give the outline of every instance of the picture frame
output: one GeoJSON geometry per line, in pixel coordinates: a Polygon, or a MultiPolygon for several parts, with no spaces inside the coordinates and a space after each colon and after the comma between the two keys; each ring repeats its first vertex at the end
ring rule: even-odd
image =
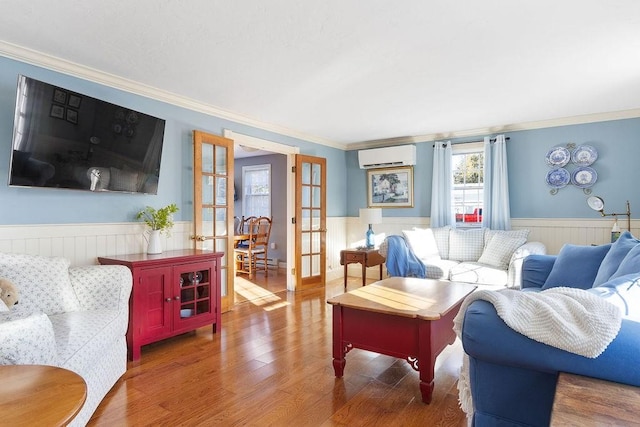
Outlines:
{"type": "Polygon", "coordinates": [[[81,103],[82,97],[73,94],[69,94],[68,103],[69,106],[77,109],[79,108],[81,103]]]}
{"type": "Polygon", "coordinates": [[[66,103],[67,99],[67,94],[65,91],[55,88],[53,94],[53,101],[57,103],[64,104],[66,103]]]}
{"type": "Polygon", "coordinates": [[[367,206],[371,208],[409,208],[414,206],[413,169],[412,165],[403,167],[372,169],[367,170],[367,206]]]}
{"type": "Polygon", "coordinates": [[[55,104],[51,104],[50,116],[52,117],[60,119],[64,119],[65,117],[65,109],[63,106],[55,104]]]}
{"type": "Polygon", "coordinates": [[[67,109],[66,110],[66,120],[71,123],[76,124],[78,123],[78,114],[77,110],[67,109]]]}

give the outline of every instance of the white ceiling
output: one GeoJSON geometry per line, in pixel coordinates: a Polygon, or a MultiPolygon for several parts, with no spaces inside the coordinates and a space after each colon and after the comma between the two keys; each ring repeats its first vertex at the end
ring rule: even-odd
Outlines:
{"type": "Polygon", "coordinates": [[[170,94],[289,133],[346,147],[366,141],[423,135],[448,135],[482,129],[497,130],[517,124],[640,108],[640,1],[636,0],[482,0],[402,0],[326,0],[318,1],[284,0],[104,0],[99,2],[78,0],[0,0],[0,54],[9,50],[6,46],[17,45],[170,94]]]}

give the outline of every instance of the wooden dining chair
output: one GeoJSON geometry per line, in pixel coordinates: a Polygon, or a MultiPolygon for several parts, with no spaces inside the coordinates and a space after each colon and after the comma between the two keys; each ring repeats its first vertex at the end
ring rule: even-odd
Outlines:
{"type": "Polygon", "coordinates": [[[248,229],[249,233],[248,248],[238,247],[234,249],[234,258],[236,266],[236,272],[244,273],[248,273],[249,277],[253,277],[258,270],[263,270],[266,277],[268,274],[268,268],[267,264],[268,258],[268,250],[270,234],[272,222],[271,218],[265,217],[258,217],[251,221],[248,229]]]}

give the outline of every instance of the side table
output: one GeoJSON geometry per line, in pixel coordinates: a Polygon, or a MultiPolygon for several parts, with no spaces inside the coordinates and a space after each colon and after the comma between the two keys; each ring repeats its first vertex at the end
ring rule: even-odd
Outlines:
{"type": "Polygon", "coordinates": [[[383,277],[383,266],[385,259],[378,251],[377,249],[346,249],[340,251],[340,264],[344,266],[344,290],[347,291],[347,265],[354,263],[359,263],[362,267],[362,286],[366,286],[366,267],[379,266],[380,272],[380,281],[383,277]]]}
{"type": "Polygon", "coordinates": [[[617,383],[562,372],[559,376],[556,389],[550,423],[551,427],[570,426],[592,427],[601,426],[625,426],[638,425],[638,407],[640,407],[640,387],[617,383]]]}
{"type": "Polygon", "coordinates": [[[0,412],[2,416],[2,425],[41,425],[56,426],[67,425],[78,413],[84,404],[87,394],[87,388],[84,379],[74,372],[59,367],[35,365],[5,365],[0,367],[0,412]]]}

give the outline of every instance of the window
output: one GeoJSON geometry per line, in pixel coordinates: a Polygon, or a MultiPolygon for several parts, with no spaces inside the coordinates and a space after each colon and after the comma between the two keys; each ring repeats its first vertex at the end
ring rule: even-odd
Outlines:
{"type": "Polygon", "coordinates": [[[482,215],[484,192],[484,143],[479,143],[457,144],[452,146],[452,164],[453,182],[452,207],[455,214],[456,225],[466,227],[480,227],[482,223],[482,215]]]}
{"type": "Polygon", "coordinates": [[[242,166],[242,178],[243,196],[242,213],[244,217],[253,216],[262,216],[271,217],[271,164],[262,164],[264,165],[242,166]]]}

